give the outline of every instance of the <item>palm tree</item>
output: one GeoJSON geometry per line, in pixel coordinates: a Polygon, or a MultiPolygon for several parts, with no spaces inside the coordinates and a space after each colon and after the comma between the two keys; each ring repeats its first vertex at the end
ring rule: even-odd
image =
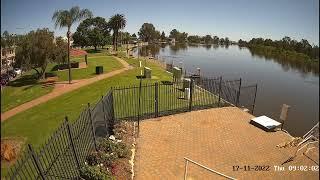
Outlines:
{"type": "Polygon", "coordinates": [[[117,45],[119,33],[119,30],[123,29],[126,25],[126,20],[123,14],[117,14],[111,17],[109,22],[109,26],[113,31],[113,49],[117,51],[117,45]]]}
{"type": "Polygon", "coordinates": [[[68,59],[69,77],[69,83],[71,83],[71,74],[70,55],[70,39],[71,31],[70,33],[71,26],[75,23],[87,18],[91,18],[92,17],[92,13],[90,10],[86,9],[81,9],[77,6],[73,7],[69,10],[56,10],[53,15],[52,18],[53,21],[55,21],[55,28],[59,27],[60,28],[67,27],[68,31],[67,30],[68,48],[68,59]]]}

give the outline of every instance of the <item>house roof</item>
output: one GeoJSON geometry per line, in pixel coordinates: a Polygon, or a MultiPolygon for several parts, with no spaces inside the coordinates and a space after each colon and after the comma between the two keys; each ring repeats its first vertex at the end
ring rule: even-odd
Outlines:
{"type": "Polygon", "coordinates": [[[71,49],[70,51],[70,55],[73,56],[83,56],[87,54],[87,52],[83,50],[77,49],[71,49]]]}

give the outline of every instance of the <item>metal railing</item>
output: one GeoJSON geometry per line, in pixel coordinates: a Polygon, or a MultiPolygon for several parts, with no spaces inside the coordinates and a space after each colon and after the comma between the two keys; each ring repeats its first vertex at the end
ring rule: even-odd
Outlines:
{"type": "Polygon", "coordinates": [[[236,180],[236,178],[231,177],[219,172],[205,166],[192,160],[188,158],[184,157],[185,161],[185,165],[184,180],[187,180],[188,170],[188,163],[190,162],[208,171],[223,177],[227,179],[236,180]]]}

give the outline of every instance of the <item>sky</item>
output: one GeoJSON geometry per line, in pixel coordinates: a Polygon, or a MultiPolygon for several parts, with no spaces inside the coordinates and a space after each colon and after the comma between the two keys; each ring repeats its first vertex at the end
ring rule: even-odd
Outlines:
{"type": "MultiPolygon", "coordinates": [[[[108,19],[113,15],[117,13],[124,14],[127,20],[126,32],[137,33],[144,22],[152,23],[158,31],[163,31],[167,34],[174,28],[181,32],[186,32],[190,35],[216,35],[220,37],[229,37],[230,40],[238,41],[239,39],[248,40],[255,37],[259,37],[275,39],[280,39],[285,36],[289,36],[294,39],[307,39],[310,43],[319,45],[319,0],[191,0],[134,0],[136,1],[128,0],[1,0],[1,34],[5,29],[11,33],[22,34],[38,28],[42,28],[46,27],[55,32],[55,36],[65,36],[66,32],[66,28],[58,29],[54,29],[54,24],[51,18],[55,10],[62,9],[69,9],[73,6],[78,6],[81,8],[87,8],[92,11],[94,16],[100,16],[108,19]]],[[[75,24],[72,28],[73,33],[79,24],[75,24]]]]}

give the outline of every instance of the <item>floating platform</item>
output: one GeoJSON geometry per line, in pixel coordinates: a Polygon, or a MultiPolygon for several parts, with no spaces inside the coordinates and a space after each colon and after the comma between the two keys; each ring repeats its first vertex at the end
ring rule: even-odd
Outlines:
{"type": "Polygon", "coordinates": [[[251,118],[250,124],[254,125],[266,131],[274,131],[276,127],[280,126],[282,124],[266,116],[260,116],[252,119],[251,118]]]}

